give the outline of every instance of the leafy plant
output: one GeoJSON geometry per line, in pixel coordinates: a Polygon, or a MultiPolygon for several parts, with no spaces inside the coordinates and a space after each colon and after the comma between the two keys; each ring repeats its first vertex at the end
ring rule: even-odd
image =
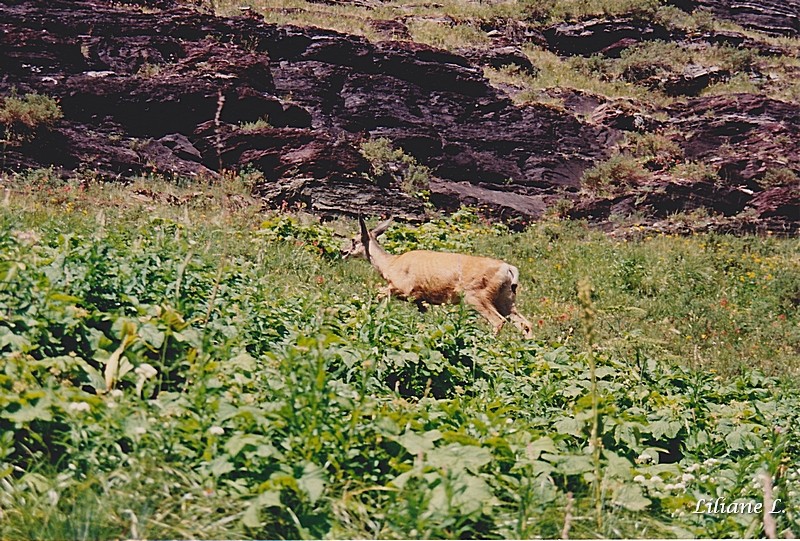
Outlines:
{"type": "Polygon", "coordinates": [[[583,174],[581,181],[582,187],[593,193],[601,195],[612,195],[617,194],[632,186],[640,184],[648,178],[649,174],[635,158],[621,154],[617,154],[606,161],[598,164],[586,170],[583,174]]]}
{"type": "Polygon", "coordinates": [[[41,127],[50,127],[63,116],[61,108],[53,98],[36,93],[28,93],[21,97],[17,94],[16,89],[12,88],[10,95],[3,98],[0,107],[0,125],[3,125],[5,131],[4,140],[5,144],[17,142],[31,138],[34,132],[41,127]]]}
{"type": "Polygon", "coordinates": [[[387,138],[378,138],[364,141],[361,146],[361,153],[372,165],[373,171],[376,178],[388,176],[398,183],[403,191],[412,195],[418,194],[428,189],[430,180],[430,171],[428,167],[418,164],[415,158],[407,154],[401,149],[395,149],[387,138]]]}

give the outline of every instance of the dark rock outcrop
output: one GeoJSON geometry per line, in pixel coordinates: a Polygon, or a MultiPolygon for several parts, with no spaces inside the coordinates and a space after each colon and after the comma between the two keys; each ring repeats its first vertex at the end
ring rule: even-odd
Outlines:
{"type": "Polygon", "coordinates": [[[559,23],[546,28],[543,33],[549,47],[557,53],[565,55],[581,55],[588,56],[599,53],[611,57],[619,57],[621,51],[641,41],[675,39],[665,27],[647,21],[629,17],[618,18],[596,18],[580,21],[559,23]]]}
{"type": "Polygon", "coordinates": [[[800,3],[796,0],[671,0],[670,3],[686,11],[692,11],[698,9],[706,9],[718,17],[730,20],[745,27],[773,35],[783,35],[793,37],[800,36],[800,3]]]}
{"type": "Polygon", "coordinates": [[[531,76],[536,76],[539,71],[520,48],[512,46],[505,46],[494,48],[475,48],[458,50],[458,53],[468,59],[472,64],[500,69],[506,67],[514,67],[524,73],[531,76]]]}
{"type": "Polygon", "coordinates": [[[570,213],[572,217],[600,221],[616,216],[638,215],[656,219],[665,218],[675,213],[703,209],[724,217],[717,225],[722,230],[745,231],[773,231],[795,235],[800,229],[800,143],[796,135],[800,130],[800,107],[791,103],[748,94],[695,98],[667,110],[671,118],[664,126],[689,160],[705,163],[718,170],[715,181],[679,178],[660,172],[626,193],[615,197],[585,197],[578,201],[570,213]]]}
{"type": "Polygon", "coordinates": [[[304,203],[311,211],[356,213],[360,208],[420,215],[421,204],[395,187],[382,187],[363,179],[370,169],[357,148],[366,137],[387,137],[433,171],[433,201],[468,192],[458,189],[464,181],[476,185],[468,200],[481,204],[480,194],[510,202],[505,207],[536,215],[541,207],[512,202],[566,188],[577,189],[582,170],[605,155],[610,131],[581,122],[571,115],[545,106],[518,107],[486,82],[481,71],[462,56],[407,42],[370,43],[362,38],[311,28],[283,27],[263,23],[251,17],[219,18],[173,5],[165,0],[145,11],[87,0],[24,0],[0,5],[0,95],[11,91],[43,93],[58,98],[65,118],[39,140],[7,150],[6,167],[53,166],[74,169],[84,165],[109,176],[129,176],[152,171],[182,175],[212,174],[222,168],[254,166],[263,171],[270,184],[256,188],[272,205],[304,203]],[[448,196],[437,199],[436,189],[448,196]],[[270,127],[257,127],[259,119],[270,127]]]}
{"type": "Polygon", "coordinates": [[[739,94],[728,96],[714,96],[694,99],[670,109],[671,123],[678,134],[675,138],[688,159],[702,161],[719,169],[719,176],[727,182],[746,185],[749,189],[760,190],[758,180],[763,178],[768,171],[786,169],[800,176],[800,140],[797,136],[800,131],[800,107],[795,104],[749,94],[739,94]]]}
{"type": "MultiPolygon", "coordinates": [[[[536,70],[517,48],[503,48],[528,30],[507,23],[507,31],[491,30],[495,50],[461,55],[409,42],[369,42],[361,38],[318,29],[264,24],[251,10],[236,18],[221,18],[176,5],[172,0],[17,0],[0,3],[0,96],[36,92],[57,98],[65,117],[4,147],[2,165],[9,170],[51,166],[68,170],[90,169],[113,179],[155,172],[180,176],[214,177],[220,170],[256,167],[266,180],[253,191],[273,207],[300,206],[319,214],[393,214],[416,220],[425,214],[421,201],[404,193],[392,177],[381,178],[359,150],[364,141],[383,136],[430,170],[430,202],[445,211],[468,203],[517,226],[536,218],[564,197],[577,202],[572,215],[602,220],[615,213],[635,212],[656,218],[675,211],[704,208],[736,220],[762,219],[768,228],[797,231],[798,190],[792,182],[800,173],[800,109],[794,104],[752,95],[693,98],[662,111],[636,103],[568,89],[548,90],[564,107],[539,104],[518,106],[485,79],[480,65],[516,65],[525,70],[536,70]],[[614,199],[595,198],[580,192],[582,171],[610,156],[623,131],[660,131],[675,140],[688,159],[702,161],[719,169],[719,182],[691,181],[659,173],[614,199]]],[[[567,27],[559,26],[549,38],[567,54],[613,53],[626,40],[656,39],[661,27],[631,35],[632,19],[621,25],[584,24],[583,28],[608,36],[590,47],[586,35],[569,44],[567,27]]],[[[677,82],[688,87],[711,73],[694,73],[677,82]]],[[[387,32],[403,32],[403,27],[386,23],[387,32]]]]}

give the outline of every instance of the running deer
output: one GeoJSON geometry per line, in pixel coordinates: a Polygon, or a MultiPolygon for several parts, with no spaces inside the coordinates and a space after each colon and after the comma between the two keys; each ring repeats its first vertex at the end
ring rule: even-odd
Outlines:
{"type": "Polygon", "coordinates": [[[398,255],[388,254],[376,239],[388,229],[392,221],[391,217],[369,232],[363,219],[359,216],[360,234],[348,241],[342,251],[343,258],[358,257],[367,259],[388,283],[383,293],[415,302],[421,311],[425,310],[423,302],[433,304],[458,303],[461,298],[489,321],[497,336],[508,317],[527,339],[532,337],[532,327],[529,321],[516,310],[515,301],[519,280],[519,272],[516,267],[500,260],[461,254],[421,250],[414,250],[398,255]]]}

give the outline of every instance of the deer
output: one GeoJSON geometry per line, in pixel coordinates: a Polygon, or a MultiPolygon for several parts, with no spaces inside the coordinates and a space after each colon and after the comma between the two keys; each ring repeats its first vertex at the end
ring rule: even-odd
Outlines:
{"type": "Polygon", "coordinates": [[[397,255],[386,252],[377,239],[387,230],[393,221],[391,217],[370,231],[361,216],[358,217],[360,233],[345,242],[341,250],[343,258],[365,258],[388,283],[380,294],[414,302],[422,313],[427,309],[424,303],[436,305],[447,304],[458,304],[462,300],[471,306],[489,322],[497,337],[508,318],[529,339],[533,337],[532,324],[516,310],[515,301],[519,283],[519,270],[514,266],[498,259],[463,254],[423,250],[413,250],[397,255]]]}

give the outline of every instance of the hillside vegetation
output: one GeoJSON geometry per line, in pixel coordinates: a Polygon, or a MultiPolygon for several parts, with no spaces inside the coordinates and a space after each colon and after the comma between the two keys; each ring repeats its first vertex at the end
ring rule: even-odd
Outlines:
{"type": "Polygon", "coordinates": [[[536,325],[536,340],[526,341],[509,326],[495,339],[486,323],[466,306],[436,307],[421,315],[411,303],[375,299],[380,279],[365,261],[340,261],[334,232],[354,232],[350,221],[323,226],[304,215],[262,215],[247,194],[251,177],[230,175],[216,184],[176,184],[149,177],[124,188],[81,178],[64,183],[46,171],[8,179],[0,216],[0,485],[0,537],[7,539],[134,538],[411,538],[763,536],[763,515],[694,513],[702,498],[754,503],[765,499],[764,473],[780,512],[768,529],[800,531],[798,336],[799,240],[705,234],[685,237],[640,235],[616,240],[577,223],[546,221],[518,234],[482,223],[467,211],[418,227],[395,225],[386,235],[386,247],[395,252],[417,247],[480,253],[504,258],[522,269],[520,308],[536,325]]]}
{"type": "MultiPolygon", "coordinates": [[[[624,97],[636,100],[635,106],[644,112],[655,106],[663,106],[680,99],[647,80],[647,76],[676,76],[689,65],[721,68],[723,76],[701,91],[701,95],[732,94],[740,92],[752,92],[797,103],[800,99],[800,83],[797,78],[800,62],[796,54],[800,47],[797,36],[768,35],[742,26],[707,9],[682,10],[675,6],[681,3],[658,0],[545,0],[450,0],[433,2],[398,0],[323,2],[308,0],[251,1],[248,8],[272,23],[320,27],[363,36],[373,41],[389,39],[408,40],[469,55],[471,49],[486,50],[509,44],[517,45],[535,68],[532,74],[521,68],[518,62],[509,62],[506,67],[486,66],[486,74],[504,90],[512,90],[521,102],[543,101],[563,106],[563,102],[545,91],[554,88],[569,88],[596,93],[607,98],[624,97]],[[640,31],[629,47],[611,54],[602,52],[600,45],[592,52],[591,36],[600,44],[615,32],[615,27],[594,29],[596,35],[575,35],[573,49],[559,57],[556,41],[546,42],[546,32],[558,24],[592,19],[610,21],[621,20],[640,31]],[[653,38],[651,24],[665,29],[666,34],[653,38]]],[[[233,16],[243,13],[241,2],[216,0],[211,7],[220,15],[233,16]]]]}

